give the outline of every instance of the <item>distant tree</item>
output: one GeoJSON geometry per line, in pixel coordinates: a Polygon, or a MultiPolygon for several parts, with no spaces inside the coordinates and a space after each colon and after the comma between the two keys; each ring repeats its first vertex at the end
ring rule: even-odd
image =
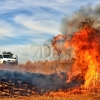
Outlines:
{"type": "Polygon", "coordinates": [[[5,52],[5,51],[1,54],[8,54],[12,56],[13,56],[13,53],[9,52],[5,52]]]}

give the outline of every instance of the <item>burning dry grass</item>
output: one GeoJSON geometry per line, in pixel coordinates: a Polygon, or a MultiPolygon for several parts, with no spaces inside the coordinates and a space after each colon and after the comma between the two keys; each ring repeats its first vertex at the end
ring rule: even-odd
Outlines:
{"type": "Polygon", "coordinates": [[[45,95],[43,96],[38,95],[27,97],[22,97],[12,98],[14,97],[10,98],[12,97],[8,98],[10,97],[4,98],[0,98],[0,100],[100,100],[100,93],[90,93],[88,94],[83,94],[73,95],[65,97],[61,96],[63,97],[55,96],[56,97],[46,96],[45,95]]]}
{"type": "MultiPolygon", "coordinates": [[[[25,90],[24,93],[25,96],[18,94],[20,95],[14,96],[14,94],[10,96],[1,96],[1,99],[0,100],[86,100],[84,99],[89,100],[100,100],[98,99],[100,96],[100,91],[96,92],[94,91],[90,92],[92,93],[85,91],[85,93],[80,93],[82,92],[78,91],[80,89],[75,88],[74,90],[73,86],[77,87],[78,76],[74,81],[71,82],[73,83],[65,83],[66,81],[66,77],[65,80],[63,76],[63,78],[58,75],[57,73],[49,74],[32,73],[26,72],[24,74],[19,72],[11,71],[7,71],[1,70],[0,75],[0,79],[2,79],[3,84],[7,85],[8,84],[9,86],[9,81],[11,86],[11,83],[15,84],[16,82],[17,86],[19,86],[17,87],[16,86],[16,85],[12,85],[14,89],[17,88],[18,91],[16,91],[20,93],[20,89],[21,89],[25,90]],[[28,86],[32,85],[33,84],[33,87],[38,86],[40,88],[34,88],[34,89],[31,93],[31,95],[27,95],[27,89],[31,90],[32,88],[28,88],[28,86]],[[45,88],[48,87],[48,85],[50,90],[51,91],[47,92],[49,90],[47,90],[43,92],[43,89],[47,89],[45,88]],[[32,79],[33,81],[33,82],[31,85],[32,79]],[[49,81],[50,83],[52,82],[52,84],[49,84],[49,81]],[[36,85],[34,84],[36,81],[36,85]],[[31,81],[30,79],[31,77],[31,81]],[[53,80],[51,81],[49,80],[53,80]],[[26,85],[27,87],[25,87],[26,85]],[[26,90],[26,94],[25,93],[26,90]],[[6,77],[3,77],[4,76],[6,77]],[[38,79],[35,79],[36,78],[38,79]],[[76,86],[75,85],[76,83],[76,86]]],[[[25,67],[25,65],[22,66],[25,67]]],[[[65,74],[64,74],[65,76],[67,75],[65,74]]],[[[31,68],[30,64],[29,65],[31,68]]],[[[79,82],[78,84],[80,84],[79,82]]],[[[13,66],[12,67],[13,69],[13,66]]]]}
{"type": "MultiPolygon", "coordinates": [[[[36,63],[29,62],[24,65],[25,64],[21,64],[17,66],[7,65],[1,65],[0,68],[1,68],[0,73],[0,96],[3,97],[2,99],[6,98],[6,97],[10,97],[10,100],[11,100],[11,96],[12,97],[21,97],[17,99],[19,100],[20,98],[23,100],[28,100],[32,99],[41,100],[52,100],[50,99],[55,98],[55,100],[59,98],[59,99],[62,98],[61,96],[57,97],[53,96],[51,91],[55,91],[56,92],[60,89],[64,90],[65,89],[73,87],[75,85],[80,84],[79,82],[74,80],[71,84],[68,83],[67,85],[66,80],[66,72],[59,72],[58,74],[57,69],[52,69],[54,70],[51,74],[51,71],[47,71],[50,73],[45,73],[45,70],[42,70],[42,74],[38,72],[33,73],[31,67],[35,64],[42,65],[39,63],[45,63],[41,61],[36,63]],[[32,97],[23,97],[23,94],[25,96],[30,96],[32,97]],[[26,66],[28,66],[30,69],[27,70],[26,66]],[[18,70],[19,66],[21,70],[18,70]],[[32,94],[33,96],[31,96],[32,94]],[[23,99],[21,98],[25,98],[23,99]],[[24,71],[21,71],[22,70],[24,71]],[[46,74],[43,74],[44,73],[46,74]],[[43,96],[40,96],[41,95],[43,96]]],[[[60,64],[66,65],[66,63],[70,65],[69,61],[59,61],[59,63],[60,64]]],[[[46,64],[49,65],[51,64],[52,65],[52,61],[46,61],[46,64]]],[[[55,61],[57,64],[58,62],[58,61],[55,61]]],[[[15,99],[13,98],[12,98],[12,100],[15,99]]],[[[55,64],[54,62],[53,60],[54,65],[55,64]]],[[[39,67],[41,67],[40,65],[39,67]]],[[[51,67],[50,65],[49,67],[51,67]]],[[[46,68],[48,68],[47,66],[46,68]]]]}
{"type": "MultiPolygon", "coordinates": [[[[76,13],[74,13],[72,17],[64,20],[65,22],[64,21],[63,31],[65,34],[64,36],[68,38],[66,39],[64,39],[64,43],[62,43],[62,48],[58,48],[57,45],[58,40],[55,38],[53,39],[57,42],[53,42],[52,45],[54,48],[59,54],[66,53],[65,51],[70,47],[74,48],[73,49],[74,54],[76,58],[76,59],[69,73],[67,74],[69,78],[68,77],[67,82],[71,82],[78,74],[83,80],[84,78],[84,88],[88,88],[89,89],[94,87],[98,84],[100,84],[100,60],[99,62],[100,54],[100,21],[99,17],[100,11],[100,6],[96,6],[92,8],[92,7],[87,6],[87,7],[81,9],[76,13]],[[72,34],[74,34],[70,37],[68,33],[68,30],[66,32],[66,28],[68,29],[68,24],[69,22],[72,26],[72,34]],[[65,23],[66,22],[68,23],[65,23]]],[[[61,40],[61,36],[60,38],[58,34],[57,38],[58,36],[60,41],[61,40]]]]}
{"type": "MultiPolygon", "coordinates": [[[[32,96],[27,97],[23,97],[21,94],[19,84],[19,82],[17,87],[13,87],[17,85],[13,85],[12,88],[15,94],[14,88],[15,88],[19,89],[19,93],[21,97],[14,98],[10,99],[11,100],[17,100],[15,99],[22,100],[86,100],[100,100],[100,63],[99,59],[100,55],[100,21],[99,17],[100,13],[100,6],[98,6],[98,7],[86,9],[81,9],[78,13],[74,14],[73,18],[69,20],[74,26],[74,29],[71,31],[74,33],[73,36],[67,39],[65,37],[65,40],[63,44],[63,49],[61,48],[56,48],[56,44],[58,40],[59,39],[55,38],[53,39],[57,39],[56,42],[54,40],[53,43],[52,44],[54,48],[58,53],[58,55],[65,52],[62,50],[66,50],[70,45],[72,47],[76,57],[76,60],[74,60],[74,65],[72,60],[65,60],[45,61],[41,61],[35,62],[33,63],[29,61],[25,64],[21,64],[17,66],[7,65],[2,65],[1,64],[0,69],[3,70],[0,74],[1,80],[1,85],[3,81],[3,89],[5,89],[5,86],[9,85],[8,79],[10,79],[10,82],[14,83],[14,84],[20,80],[20,85],[22,89],[22,86],[25,93],[25,87],[23,87],[24,82],[26,84],[28,89],[30,89],[32,96]],[[31,84],[34,89],[32,90],[27,86],[31,86],[31,84]],[[9,70],[9,72],[4,72],[3,74],[1,73],[5,70],[9,70]],[[16,72],[14,71],[21,72],[16,74],[16,72]],[[67,72],[70,70],[69,74],[67,72]]],[[[64,33],[67,34],[65,28],[64,33]]],[[[66,25],[63,27],[66,28],[66,25]]],[[[10,95],[12,96],[12,92],[10,95]]]]}

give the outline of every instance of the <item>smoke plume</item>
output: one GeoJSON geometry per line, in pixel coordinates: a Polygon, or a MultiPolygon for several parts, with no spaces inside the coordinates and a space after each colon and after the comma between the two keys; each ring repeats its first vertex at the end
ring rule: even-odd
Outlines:
{"type": "Polygon", "coordinates": [[[93,6],[89,5],[85,6],[82,6],[78,11],[71,15],[71,17],[69,16],[70,17],[67,16],[63,18],[61,27],[61,31],[63,34],[67,34],[68,35],[74,33],[72,32],[76,32],[80,27],[81,29],[82,22],[86,21],[90,21],[90,23],[92,26],[92,27],[100,29],[100,16],[99,18],[100,14],[100,3],[99,5],[93,6]]]}

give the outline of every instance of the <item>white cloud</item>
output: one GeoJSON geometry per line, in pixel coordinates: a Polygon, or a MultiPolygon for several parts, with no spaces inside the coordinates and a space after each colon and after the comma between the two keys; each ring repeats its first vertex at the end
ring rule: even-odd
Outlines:
{"type": "Polygon", "coordinates": [[[46,34],[50,33],[48,34],[54,34],[52,35],[60,33],[59,32],[59,23],[52,20],[35,20],[33,16],[29,17],[30,16],[25,16],[19,15],[15,17],[14,20],[15,21],[23,26],[28,29],[34,32],[39,33],[48,33],[46,34]]]}
{"type": "MultiPolygon", "coordinates": [[[[42,1],[38,0],[7,0],[3,2],[1,0],[0,5],[0,13],[3,13],[15,10],[19,10],[26,9],[32,12],[36,10],[35,8],[38,8],[39,10],[39,7],[45,7],[56,10],[59,12],[61,12],[65,14],[71,11],[69,11],[70,9],[69,8],[73,6],[79,7],[77,5],[77,2],[79,6],[80,5],[86,4],[88,2],[82,2],[84,1],[80,2],[82,4],[79,4],[78,1],[76,1],[76,4],[74,0],[40,0],[42,1]]],[[[99,1],[94,1],[94,3],[98,2],[99,1]]]]}
{"type": "Polygon", "coordinates": [[[67,3],[73,1],[71,0],[54,0],[59,3],[59,2],[62,3],[67,3]]]}
{"type": "Polygon", "coordinates": [[[1,39],[5,39],[5,36],[12,37],[18,36],[14,33],[14,28],[8,23],[2,20],[0,20],[0,37],[1,39]]]}

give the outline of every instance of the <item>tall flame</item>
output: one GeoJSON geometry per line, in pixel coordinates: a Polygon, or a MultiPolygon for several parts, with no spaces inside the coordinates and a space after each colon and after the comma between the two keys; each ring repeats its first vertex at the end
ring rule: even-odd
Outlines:
{"type": "MultiPolygon", "coordinates": [[[[83,27],[80,31],[75,33],[70,42],[71,42],[71,43],[74,48],[76,55],[77,59],[74,64],[72,68],[71,74],[72,73],[77,70],[78,71],[79,71],[81,76],[83,76],[84,80],[85,80],[84,85],[85,88],[89,88],[90,86],[94,87],[99,80],[99,71],[97,70],[99,67],[99,62],[97,58],[99,57],[100,49],[100,32],[97,30],[92,28],[92,27],[85,23],[83,27]]],[[[70,76],[73,77],[74,77],[74,75],[70,76]]],[[[66,43],[65,44],[66,46],[66,43]]]]}
{"type": "Polygon", "coordinates": [[[76,58],[76,59],[72,67],[70,72],[68,73],[68,77],[69,77],[67,81],[67,82],[71,82],[75,76],[76,77],[78,75],[82,76],[82,77],[84,80],[84,87],[87,88],[94,87],[99,81],[99,76],[100,78],[99,72],[100,74],[99,68],[100,70],[99,66],[100,67],[99,61],[98,59],[100,55],[100,31],[96,29],[93,28],[91,24],[92,23],[86,22],[84,22],[82,27],[79,31],[74,33],[74,34],[70,40],[65,42],[64,45],[65,50],[68,46],[68,45],[72,44],[71,45],[74,49],[75,54],[76,58]]]}

